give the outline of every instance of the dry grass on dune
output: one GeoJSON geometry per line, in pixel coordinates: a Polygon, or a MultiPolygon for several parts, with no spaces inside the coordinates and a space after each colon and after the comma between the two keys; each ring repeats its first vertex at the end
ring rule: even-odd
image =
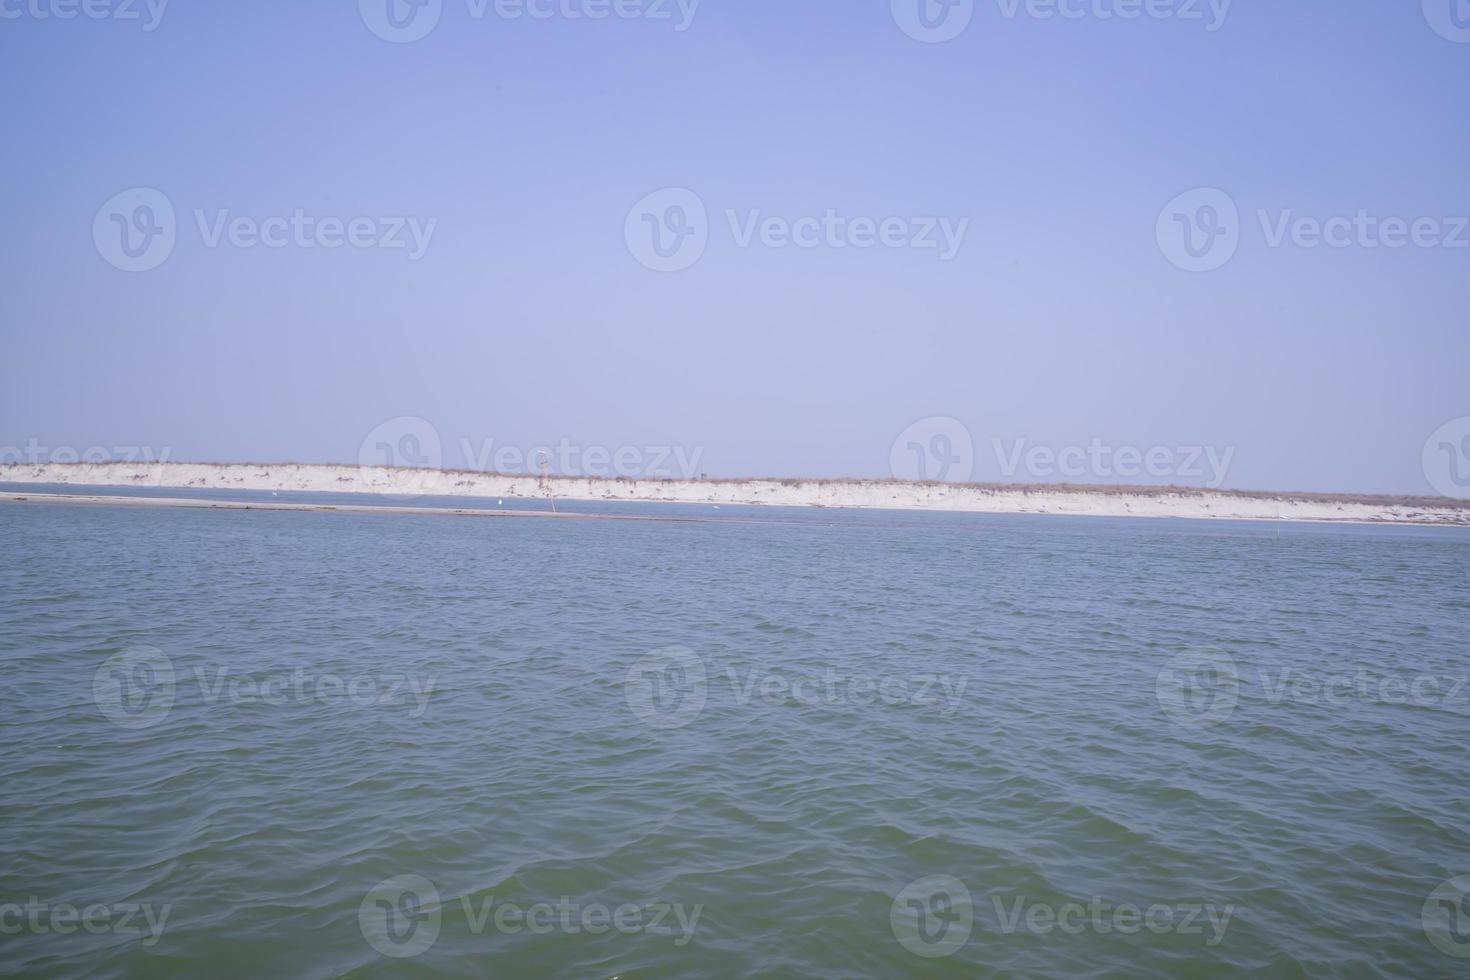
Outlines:
{"type": "MultiPolygon", "coordinates": [[[[1171,496],[1186,497],[1221,496],[1240,499],[1283,501],[1320,504],[1470,510],[1470,500],[1420,495],[1360,494],[1302,491],[1283,491],[1219,489],[1172,485],[1143,485],[1000,483],[950,483],[857,477],[813,478],[791,477],[693,478],[563,475],[551,474],[546,478],[552,481],[571,481],[591,479],[620,484],[655,483],[697,483],[729,485],[739,487],[754,484],[774,484],[791,488],[809,486],[918,486],[992,494],[1047,494],[1076,493],[1106,496],[1171,496]]],[[[225,466],[236,465],[262,469],[315,467],[357,470],[362,468],[355,464],[316,464],[292,463],[195,463],[183,465],[225,466]]],[[[441,469],[444,476],[466,478],[542,479],[538,473],[513,473],[460,469],[441,469]]]]}
{"type": "MultiPolygon", "coordinates": [[[[672,479],[658,477],[605,477],[612,482],[679,482],[727,484],[737,486],[760,483],[774,483],[785,487],[818,486],[913,486],[975,491],[986,493],[1018,493],[1033,494],[1079,493],[1120,496],[1124,495],[1196,497],[1216,495],[1245,499],[1294,501],[1329,504],[1356,504],[1378,506],[1443,507],[1470,509],[1470,500],[1418,495],[1360,494],[1316,492],[1219,489],[1173,485],[1149,485],[1002,483],[915,481],[881,478],[842,477],[834,478],[769,477],[672,479]]],[[[550,479],[575,480],[587,477],[551,475],[550,479]]],[[[503,476],[531,476],[535,474],[493,474],[503,476]]]]}

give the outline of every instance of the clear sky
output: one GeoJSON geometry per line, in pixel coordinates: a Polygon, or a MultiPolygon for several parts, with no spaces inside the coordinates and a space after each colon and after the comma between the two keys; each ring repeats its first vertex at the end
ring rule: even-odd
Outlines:
{"type": "MultiPolygon", "coordinates": [[[[359,462],[376,429],[429,424],[445,466],[471,465],[490,446],[680,447],[711,475],[888,476],[915,422],[921,447],[973,442],[962,470],[974,479],[1046,479],[1023,454],[1035,448],[1166,449],[1175,469],[1123,482],[1209,482],[1183,471],[1189,446],[1229,453],[1226,487],[1430,493],[1422,455],[1431,432],[1470,413],[1470,113],[1470,4],[1460,0],[1234,0],[1031,0],[956,0],[730,0],[428,0],[224,3],[176,0],[0,0],[0,79],[4,84],[0,318],[6,367],[0,393],[0,447],[146,447],[175,459],[359,462]],[[1329,245],[1311,230],[1337,217],[1329,245]]],[[[1095,453],[1078,482],[1120,479],[1095,453]]]]}

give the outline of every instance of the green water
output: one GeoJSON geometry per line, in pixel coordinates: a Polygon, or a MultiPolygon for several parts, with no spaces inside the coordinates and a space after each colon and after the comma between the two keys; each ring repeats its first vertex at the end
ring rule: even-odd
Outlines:
{"type": "Polygon", "coordinates": [[[1439,977],[1470,971],[1469,836],[1466,832],[1470,535],[1464,531],[820,512],[722,510],[723,522],[680,525],[52,507],[0,507],[0,652],[6,669],[0,732],[5,858],[0,868],[0,971],[31,976],[524,976],[1439,977]]]}

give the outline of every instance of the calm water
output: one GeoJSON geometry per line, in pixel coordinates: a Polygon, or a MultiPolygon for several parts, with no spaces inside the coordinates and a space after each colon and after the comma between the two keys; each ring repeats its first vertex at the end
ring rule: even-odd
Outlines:
{"type": "Polygon", "coordinates": [[[35,976],[616,976],[1435,977],[1470,973],[1470,908],[1453,877],[1469,872],[1470,534],[1463,531],[824,512],[721,511],[722,523],[674,524],[28,507],[0,507],[0,652],[6,670],[0,726],[0,970],[35,976]]]}

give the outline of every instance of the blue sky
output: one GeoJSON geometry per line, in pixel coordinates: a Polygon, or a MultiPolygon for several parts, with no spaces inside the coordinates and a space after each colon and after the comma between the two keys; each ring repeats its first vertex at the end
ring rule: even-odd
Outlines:
{"type": "MultiPolygon", "coordinates": [[[[954,420],[972,440],[971,479],[1046,478],[1003,468],[1018,446],[1229,450],[1228,487],[1422,493],[1435,487],[1420,456],[1432,431],[1470,413],[1470,246],[1455,218],[1470,214],[1470,141],[1463,98],[1470,87],[1469,3],[1379,3],[1157,0],[1133,20],[1116,16],[1129,0],[1068,1],[1069,18],[1009,0],[979,0],[962,32],[938,44],[905,33],[903,0],[668,1],[620,0],[627,17],[588,18],[600,0],[562,0],[514,19],[468,0],[443,0],[432,30],[404,44],[373,33],[387,0],[232,4],[90,0],[95,17],[62,18],[69,0],[0,2],[0,77],[6,85],[0,311],[8,369],[0,393],[0,446],[147,447],[176,459],[358,462],[373,430],[403,416],[429,422],[445,465],[465,465],[464,446],[684,447],[710,475],[887,476],[899,433],[932,416],[954,420]],[[651,269],[636,230],[664,225],[671,187],[702,205],[701,254],[674,271],[651,269]],[[161,193],[173,210],[172,246],[154,268],[132,272],[109,238],[137,216],[138,187],[161,193]],[[1222,192],[1239,217],[1199,272],[1166,232],[1206,226],[1198,188],[1222,192]],[[1315,242],[1311,226],[1363,214],[1340,248],[1315,242]],[[1418,240],[1392,248],[1392,221],[1420,222],[1418,240]],[[953,255],[929,242],[964,224],[953,255]],[[360,243],[331,246],[357,218],[360,243]],[[776,246],[800,227],[812,246],[776,246]],[[840,230],[812,232],[829,211],[840,230]],[[872,242],[887,218],[892,245],[872,242]]],[[[1203,482],[1178,470],[1121,482],[1203,482]]],[[[1090,462],[1076,483],[1122,479],[1090,462]]]]}

